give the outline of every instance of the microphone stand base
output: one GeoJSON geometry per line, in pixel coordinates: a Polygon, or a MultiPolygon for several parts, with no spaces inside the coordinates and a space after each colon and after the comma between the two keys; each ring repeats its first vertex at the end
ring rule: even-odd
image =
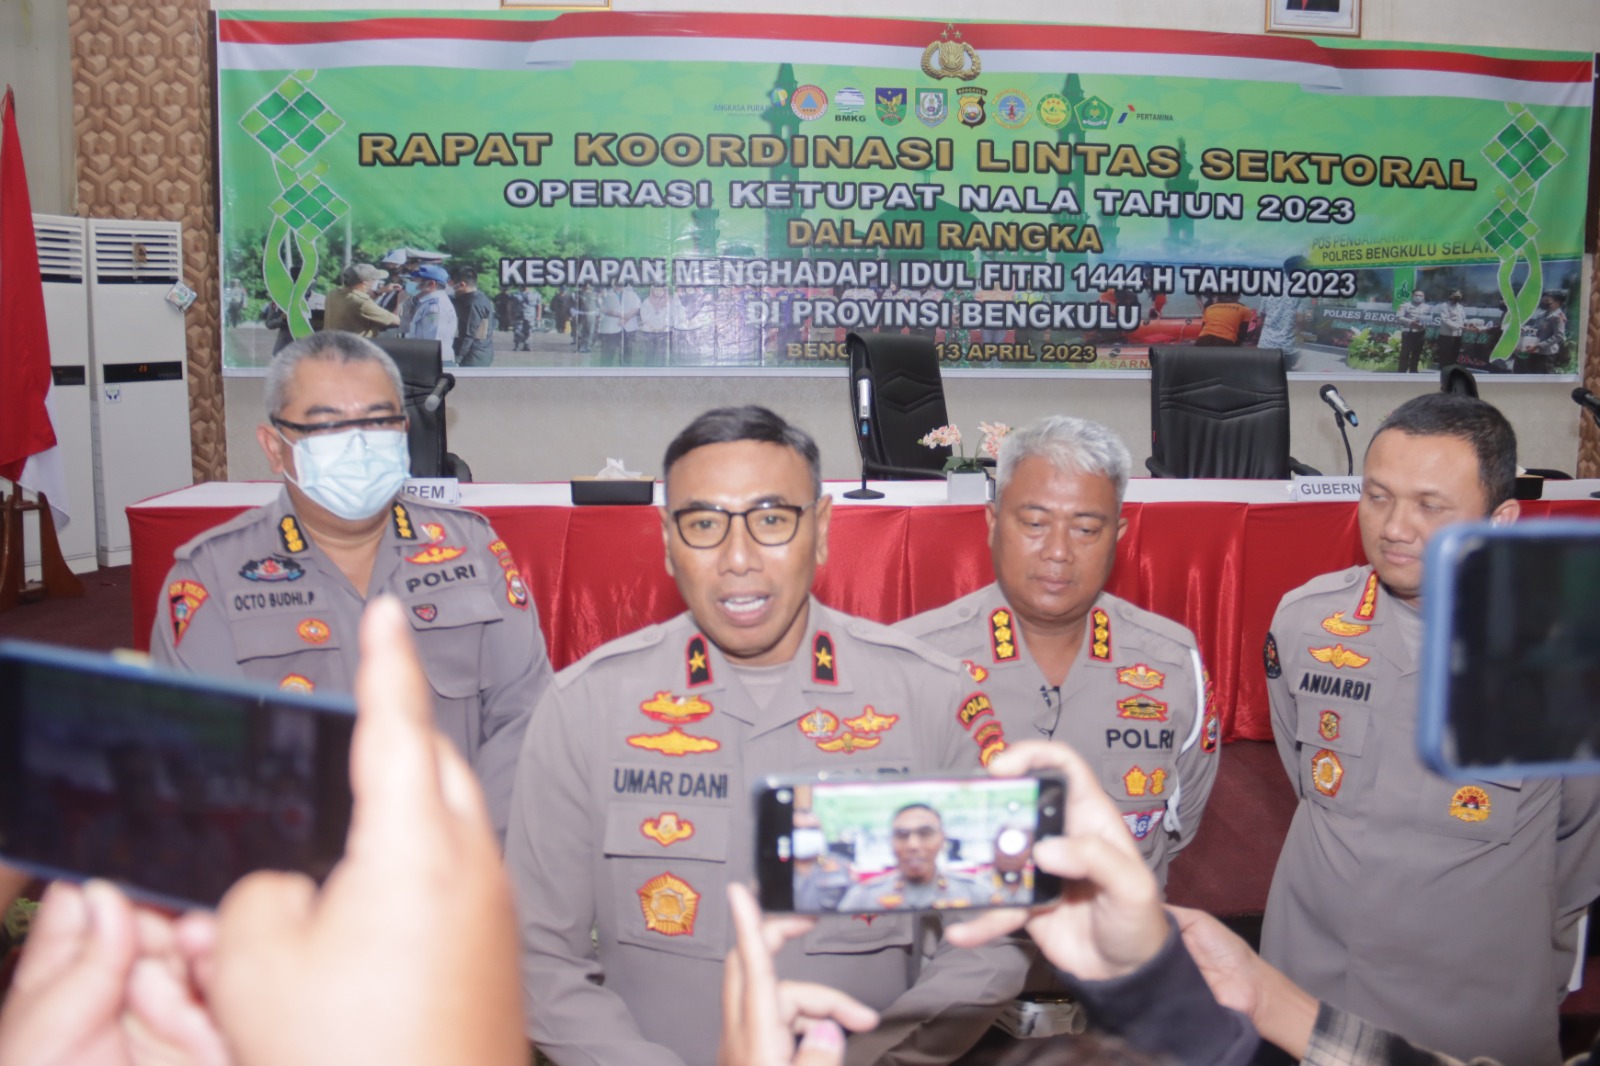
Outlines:
{"type": "Polygon", "coordinates": [[[843,493],[842,496],[849,499],[884,499],[884,493],[869,488],[864,485],[860,488],[851,490],[843,493]]]}

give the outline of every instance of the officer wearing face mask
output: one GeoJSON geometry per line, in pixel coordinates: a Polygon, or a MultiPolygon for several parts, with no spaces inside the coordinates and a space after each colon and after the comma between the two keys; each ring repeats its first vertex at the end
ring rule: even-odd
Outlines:
{"type": "Polygon", "coordinates": [[[292,691],[350,692],[357,668],[357,623],[368,598],[387,592],[403,602],[434,697],[438,727],[461,749],[482,782],[497,829],[504,836],[515,764],[527,718],[553,676],[522,567],[483,517],[463,509],[427,504],[399,497],[410,467],[400,377],[391,359],[371,342],[347,333],[322,332],[296,341],[273,358],[266,381],[267,421],[257,428],[257,440],[285,486],[273,504],[240,515],[181,546],[165,582],[151,639],[152,656],[164,664],[205,674],[248,678],[292,691]]]}

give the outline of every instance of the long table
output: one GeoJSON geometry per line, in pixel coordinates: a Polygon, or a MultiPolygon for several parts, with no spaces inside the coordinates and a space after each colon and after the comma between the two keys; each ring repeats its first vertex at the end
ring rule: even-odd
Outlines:
{"type": "MultiPolygon", "coordinates": [[[[1108,589],[1115,594],[1185,624],[1196,633],[1213,682],[1225,739],[1271,739],[1270,718],[1260,648],[1280,596],[1318,574],[1363,562],[1353,503],[1288,502],[1288,483],[1135,479],[1123,510],[1129,524],[1108,589]]],[[[659,516],[651,507],[571,507],[566,485],[462,485],[462,504],[487,516],[511,549],[532,590],[553,663],[559,670],[608,640],[682,612],[684,604],[663,567],[659,516]]],[[[866,504],[839,498],[851,483],[829,483],[835,502],[829,561],[818,574],[816,595],[831,607],[889,623],[944,604],[992,581],[982,506],[945,505],[943,483],[874,483],[887,498],[866,504]]],[[[277,483],[206,483],[129,506],[135,647],[146,649],[174,549],[197,534],[275,496],[277,483]]],[[[1524,517],[1573,516],[1600,518],[1600,501],[1588,497],[1600,482],[1550,482],[1543,501],[1524,503],[1524,517]]]]}

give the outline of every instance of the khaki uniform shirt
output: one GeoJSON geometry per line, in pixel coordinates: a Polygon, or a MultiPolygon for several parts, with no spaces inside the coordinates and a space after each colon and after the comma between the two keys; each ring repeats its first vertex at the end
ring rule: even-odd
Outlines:
{"type": "Polygon", "coordinates": [[[1040,668],[1030,654],[997,583],[948,604],[904,621],[897,627],[976,668],[1007,735],[1014,740],[1041,736],[1068,743],[1093,765],[1148,862],[1164,882],[1170,857],[1194,838],[1217,772],[1218,723],[1214,710],[1208,710],[1205,676],[1193,635],[1183,626],[1104,593],[1095,601],[1080,650],[1059,692],[1049,688],[1040,668]],[[1096,637],[1103,621],[1104,641],[1096,637]]]}
{"type": "Polygon", "coordinates": [[[1389,595],[1369,566],[1318,577],[1282,598],[1264,653],[1276,742],[1299,801],[1269,892],[1261,955],[1315,996],[1419,1044],[1460,1057],[1487,1056],[1509,1064],[1557,1063],[1558,1006],[1572,969],[1575,916],[1598,892],[1594,779],[1546,780],[1499,777],[1467,783],[1445,780],[1426,769],[1416,753],[1419,616],[1389,595]]]}
{"type": "Polygon", "coordinates": [[[400,322],[399,316],[383,308],[367,293],[343,287],[329,292],[324,312],[324,328],[330,330],[343,330],[370,338],[390,327],[397,326],[400,322]]]}
{"type": "MultiPolygon", "coordinates": [[[[390,593],[402,601],[435,699],[436,722],[472,765],[483,786],[497,831],[504,836],[517,755],[526,721],[553,677],[530,594],[507,548],[482,516],[456,507],[394,502],[368,587],[368,597],[390,593]]],[[[306,534],[285,490],[271,505],[244,513],[178,547],[153,628],[150,652],[158,662],[198,673],[247,678],[297,691],[351,692],[358,659],[358,622],[367,602],[306,534]]]]}
{"type": "MultiPolygon", "coordinates": [[[[957,663],[885,627],[830,611],[812,599],[802,649],[764,707],[751,697],[725,658],[685,614],[607,644],[558,674],[526,733],[506,851],[522,924],[524,993],[531,1038],[559,1066],[715,1063],[720,1033],[723,960],[733,944],[725,886],[754,878],[753,788],[767,775],[833,771],[870,776],[951,769],[972,772],[1006,744],[998,722],[962,726],[961,709],[979,693],[957,663]]],[[[972,951],[940,947],[914,982],[913,916],[884,914],[872,920],[830,916],[778,957],[780,976],[833,984],[885,1013],[879,1030],[849,1038],[848,1062],[948,1063],[975,1042],[1003,1004],[1019,991],[1029,958],[1013,941],[972,951]]]]}
{"type": "Polygon", "coordinates": [[[924,883],[909,882],[896,871],[892,870],[855,885],[843,898],[838,907],[844,911],[952,909],[987,905],[990,901],[990,894],[978,879],[959,873],[941,873],[924,883]]]}

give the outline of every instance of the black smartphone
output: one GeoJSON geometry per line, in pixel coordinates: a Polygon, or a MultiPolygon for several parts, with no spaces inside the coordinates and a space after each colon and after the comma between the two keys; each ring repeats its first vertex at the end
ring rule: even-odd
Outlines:
{"type": "Polygon", "coordinates": [[[347,772],[355,709],[351,700],[287,692],[119,662],[110,657],[21,642],[0,642],[0,861],[46,878],[106,878],[144,900],[171,907],[213,907],[236,878],[257,868],[301,871],[321,880],[342,855],[353,801],[347,772]]]}
{"type": "Polygon", "coordinates": [[[1418,737],[1421,759],[1447,777],[1478,776],[1489,770],[1539,777],[1600,772],[1600,522],[1577,520],[1537,520],[1501,526],[1479,523],[1448,527],[1430,539],[1424,563],[1424,625],[1418,737]]]}
{"type": "Polygon", "coordinates": [[[761,906],[771,912],[863,914],[1030,905],[1050,901],[1060,895],[1061,880],[1036,868],[1031,851],[1037,839],[1063,832],[1066,780],[1050,775],[1017,778],[953,777],[833,778],[825,774],[807,777],[770,777],[756,792],[756,866],[761,906]]]}

